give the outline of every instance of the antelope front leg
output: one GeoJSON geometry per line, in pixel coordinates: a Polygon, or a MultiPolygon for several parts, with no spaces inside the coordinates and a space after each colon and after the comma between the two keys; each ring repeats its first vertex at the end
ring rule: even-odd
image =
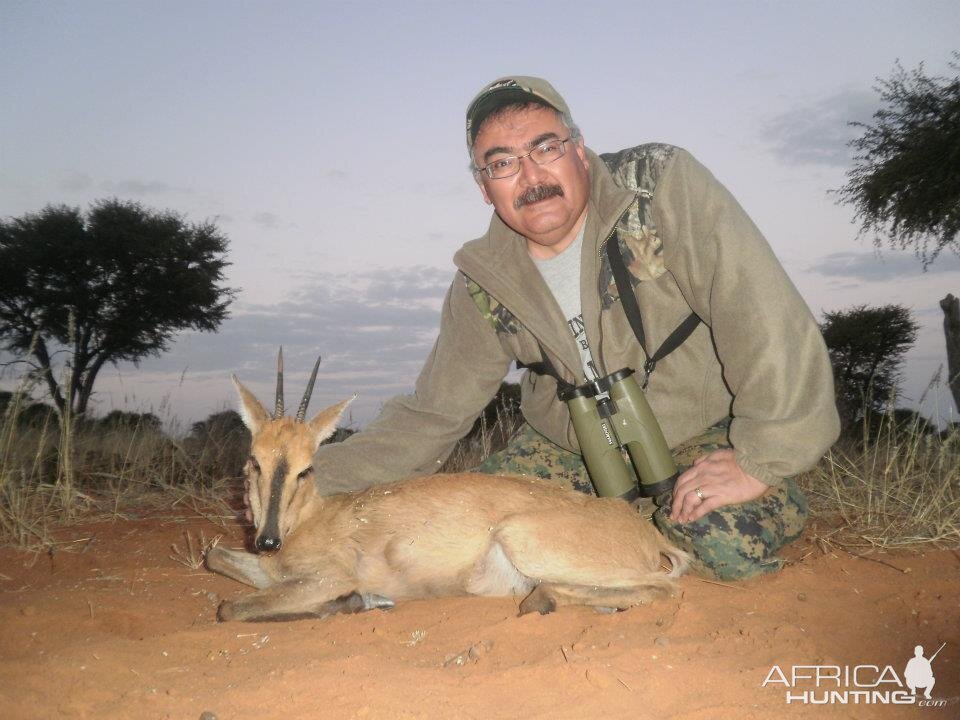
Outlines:
{"type": "Polygon", "coordinates": [[[232,550],[216,546],[207,550],[205,558],[205,565],[210,570],[245,584],[261,589],[266,588],[273,583],[273,579],[265,570],[261,562],[262,558],[258,555],[240,550],[232,550]]]}
{"type": "Polygon", "coordinates": [[[235,601],[226,600],[221,603],[217,616],[219,621],[239,620],[244,621],[283,621],[324,617],[338,613],[355,613],[378,608],[385,609],[393,608],[394,602],[380,595],[358,593],[345,583],[338,585],[328,581],[298,578],[292,578],[274,584],[235,601]]]}

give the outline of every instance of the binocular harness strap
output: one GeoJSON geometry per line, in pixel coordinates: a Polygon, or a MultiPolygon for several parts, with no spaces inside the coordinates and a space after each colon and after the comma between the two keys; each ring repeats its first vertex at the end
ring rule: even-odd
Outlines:
{"type": "Polygon", "coordinates": [[[560,376],[552,362],[547,355],[542,345],[538,340],[541,356],[541,361],[527,364],[517,360],[516,365],[518,369],[527,369],[538,375],[544,375],[552,377],[556,381],[558,395],[572,390],[577,386],[565,380],[560,376]]]}
{"type": "Polygon", "coordinates": [[[647,351],[641,314],[623,258],[617,237],[611,237],[606,244],[607,253],[621,302],[629,323],[640,345],[647,357],[644,367],[645,375],[642,387],[645,388],[657,363],[676,349],[687,339],[701,322],[699,316],[692,312],[666,339],[652,355],[647,351]]]}
{"type": "MultiPolygon", "coordinates": [[[[647,358],[644,367],[644,379],[641,387],[645,389],[650,377],[658,362],[682,345],[702,321],[694,311],[677,326],[652,355],[647,351],[642,319],[638,305],[617,238],[612,236],[606,244],[607,253],[623,309],[631,328],[647,358]]],[[[559,394],[574,389],[576,386],[561,378],[555,367],[546,354],[538,339],[541,353],[541,361],[527,364],[517,361],[518,369],[528,369],[536,374],[550,376],[556,380],[559,394]]]]}

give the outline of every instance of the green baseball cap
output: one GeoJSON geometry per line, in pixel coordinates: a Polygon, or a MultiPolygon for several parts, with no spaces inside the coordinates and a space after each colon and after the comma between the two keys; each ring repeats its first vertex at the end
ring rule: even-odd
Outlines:
{"type": "Polygon", "coordinates": [[[550,83],[541,78],[530,76],[511,76],[498,79],[485,86],[471,102],[466,113],[466,135],[468,148],[472,148],[477,133],[484,120],[493,112],[504,105],[516,102],[540,101],[569,116],[569,109],[563,98],[550,83]]]}

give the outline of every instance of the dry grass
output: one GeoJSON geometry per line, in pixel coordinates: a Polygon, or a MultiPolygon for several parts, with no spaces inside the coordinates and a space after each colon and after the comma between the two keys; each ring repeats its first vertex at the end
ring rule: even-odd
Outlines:
{"type": "Polygon", "coordinates": [[[890,549],[929,546],[960,547],[960,428],[955,426],[952,431],[941,436],[928,432],[917,422],[899,426],[888,416],[873,418],[873,427],[865,423],[862,437],[856,441],[842,441],[833,447],[816,469],[805,475],[801,482],[811,499],[814,514],[836,522],[837,528],[830,541],[842,547],[890,549]]]}
{"type": "Polygon", "coordinates": [[[56,529],[82,521],[140,516],[184,518],[201,516],[221,525],[236,515],[226,502],[236,494],[238,485],[235,472],[201,463],[195,452],[188,452],[182,443],[172,439],[153,426],[138,424],[108,428],[93,423],[85,425],[52,417],[37,426],[23,423],[19,415],[21,400],[16,396],[0,419],[0,543],[35,550],[58,545],[56,529]]]}
{"type": "MultiPolygon", "coordinates": [[[[222,526],[237,515],[227,502],[239,496],[238,461],[246,455],[245,439],[235,433],[211,432],[183,441],[173,440],[155,427],[135,425],[106,428],[93,424],[47,422],[33,425],[20,424],[15,400],[0,420],[0,544],[39,550],[57,544],[56,529],[81,521],[123,517],[185,518],[201,516],[222,526]]],[[[898,425],[885,416],[874,420],[874,427],[865,427],[862,439],[838,443],[815,469],[800,479],[811,500],[814,514],[834,528],[828,541],[846,549],[939,546],[960,547],[960,427],[940,438],[918,423],[898,425]]],[[[523,419],[506,405],[481,419],[471,433],[459,443],[441,470],[448,472],[467,471],[504,446],[523,419]]],[[[185,548],[172,547],[174,559],[191,567],[201,562],[204,551],[216,541],[196,540],[187,536],[185,548]]]]}
{"type": "Polygon", "coordinates": [[[191,569],[197,570],[203,567],[206,554],[209,549],[216,547],[222,536],[218,535],[208,540],[201,529],[199,540],[195,539],[192,533],[188,531],[183,531],[184,543],[183,549],[175,543],[170,544],[172,552],[170,558],[191,569]]]}
{"type": "Polygon", "coordinates": [[[523,419],[519,412],[514,412],[503,402],[496,406],[492,419],[488,419],[487,413],[480,416],[471,432],[458,443],[438,472],[448,473],[465,472],[475,468],[486,458],[504,448],[511,437],[522,424],[523,419]]]}
{"type": "MultiPolygon", "coordinates": [[[[960,425],[942,437],[930,432],[931,427],[915,414],[910,422],[874,415],[864,424],[859,442],[842,441],[833,447],[815,469],[799,479],[811,499],[814,515],[827,520],[835,529],[829,541],[843,548],[918,548],[931,545],[960,548],[960,425]]],[[[474,432],[460,442],[442,468],[444,472],[465,471],[475,467],[485,458],[503,448],[523,420],[518,413],[498,408],[495,420],[488,424],[481,418],[474,432]]]]}

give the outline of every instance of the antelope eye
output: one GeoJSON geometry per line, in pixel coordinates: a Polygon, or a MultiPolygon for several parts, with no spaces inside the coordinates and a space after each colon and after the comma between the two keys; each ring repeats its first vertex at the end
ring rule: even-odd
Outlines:
{"type": "Polygon", "coordinates": [[[261,469],[259,464],[255,457],[250,456],[248,461],[253,471],[260,473],[261,469]]]}
{"type": "Polygon", "coordinates": [[[304,479],[313,473],[314,469],[312,466],[308,466],[308,467],[299,473],[298,472],[297,479],[298,481],[304,479]]]}

